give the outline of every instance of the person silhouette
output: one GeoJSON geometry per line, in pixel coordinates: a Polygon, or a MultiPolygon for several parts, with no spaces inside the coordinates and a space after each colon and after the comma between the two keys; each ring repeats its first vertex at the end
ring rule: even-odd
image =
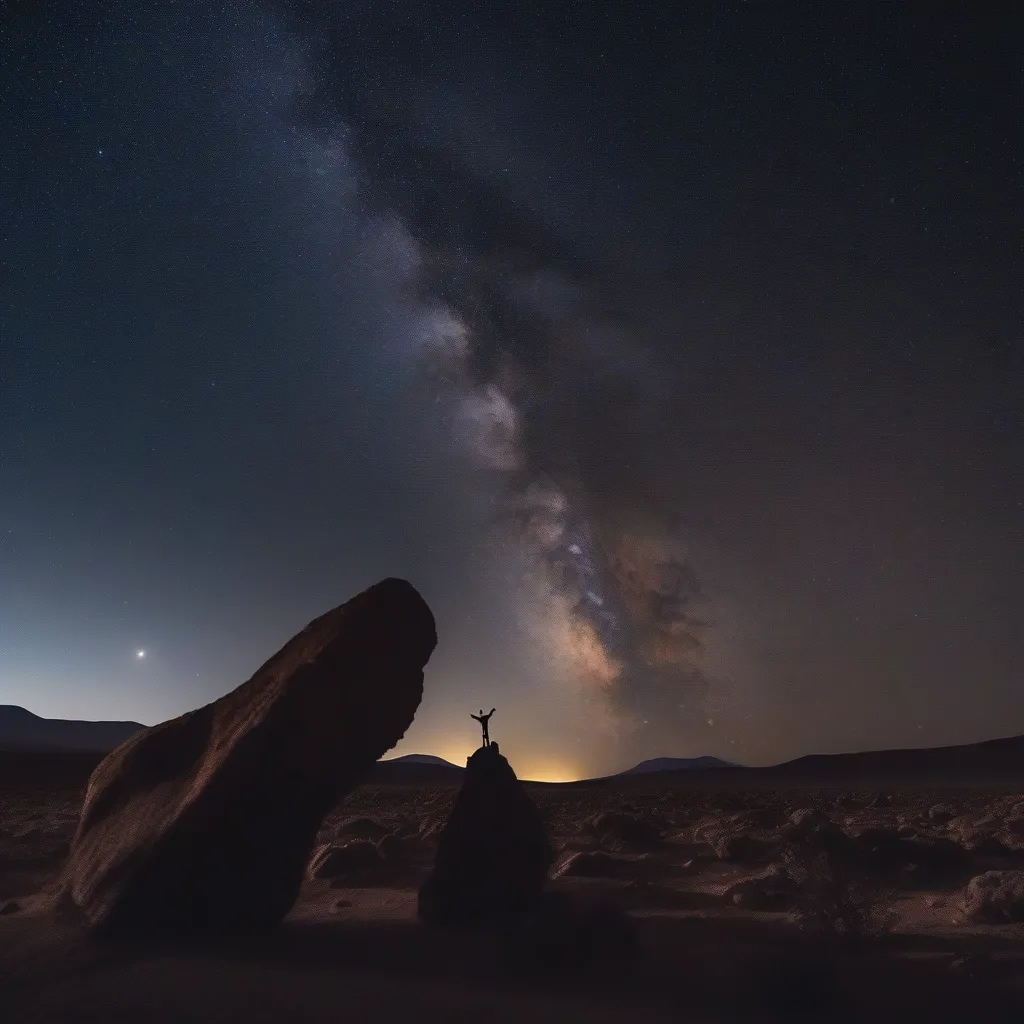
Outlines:
{"type": "Polygon", "coordinates": [[[470,715],[473,719],[478,721],[481,725],[483,738],[483,746],[490,746],[488,723],[496,708],[492,708],[490,712],[486,714],[480,709],[479,715],[470,715]]]}

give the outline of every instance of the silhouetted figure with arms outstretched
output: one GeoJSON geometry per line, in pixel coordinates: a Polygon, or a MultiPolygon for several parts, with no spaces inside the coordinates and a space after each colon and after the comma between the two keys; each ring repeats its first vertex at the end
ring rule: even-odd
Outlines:
{"type": "Polygon", "coordinates": [[[483,746],[487,746],[490,744],[488,723],[496,708],[492,708],[490,712],[486,714],[480,709],[479,715],[470,715],[473,719],[478,721],[481,725],[483,738],[483,746]]]}

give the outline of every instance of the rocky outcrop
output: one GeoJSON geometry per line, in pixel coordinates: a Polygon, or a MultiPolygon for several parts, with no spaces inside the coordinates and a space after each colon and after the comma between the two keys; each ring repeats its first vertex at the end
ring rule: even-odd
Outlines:
{"type": "Polygon", "coordinates": [[[417,591],[406,581],[388,578],[312,622],[238,688],[209,705],[135,735],[100,763],[90,780],[80,821],[61,879],[63,905],[77,907],[92,926],[111,932],[141,930],[207,931],[277,923],[288,913],[302,882],[323,818],[409,727],[422,696],[423,669],[437,643],[433,615],[417,591]]]}
{"type": "Polygon", "coordinates": [[[465,778],[452,810],[439,838],[435,866],[419,892],[419,917],[427,923],[458,925],[480,925],[499,922],[530,912],[539,901],[553,856],[539,811],[495,743],[477,750],[468,760],[465,778]]]}

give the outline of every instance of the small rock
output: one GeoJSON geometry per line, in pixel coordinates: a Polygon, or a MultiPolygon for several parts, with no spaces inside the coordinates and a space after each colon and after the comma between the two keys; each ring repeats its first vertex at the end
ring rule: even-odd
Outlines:
{"type": "Polygon", "coordinates": [[[957,810],[948,804],[941,803],[931,806],[926,814],[929,820],[937,824],[945,824],[952,820],[957,816],[957,810]]]}
{"type": "Polygon", "coordinates": [[[555,877],[574,877],[617,878],[628,877],[636,873],[638,867],[647,857],[627,857],[601,851],[581,851],[571,853],[558,863],[554,873],[555,877]]]}
{"type": "Polygon", "coordinates": [[[1009,860],[1014,859],[1014,852],[994,836],[990,834],[976,835],[964,838],[962,847],[977,857],[997,858],[1009,860]]]}
{"type": "Polygon", "coordinates": [[[996,971],[996,966],[992,958],[979,954],[964,954],[955,957],[948,965],[948,970],[953,974],[964,977],[977,978],[991,977],[996,971]]]}
{"type": "Polygon", "coordinates": [[[654,821],[622,811],[611,810],[598,815],[588,823],[588,828],[593,834],[601,836],[612,836],[628,844],[639,845],[651,845],[661,840],[664,832],[654,821]]]}
{"type": "Polygon", "coordinates": [[[802,832],[817,831],[832,824],[831,819],[826,815],[814,808],[801,808],[789,814],[789,825],[802,832]]]}
{"type": "Polygon", "coordinates": [[[737,882],[726,891],[725,898],[737,906],[756,911],[781,911],[791,909],[796,903],[796,887],[792,878],[784,871],[778,868],[774,868],[765,874],[737,882]]]}
{"type": "Polygon", "coordinates": [[[712,846],[716,855],[719,859],[745,863],[755,861],[765,856],[771,848],[771,844],[741,832],[733,834],[719,837],[713,841],[712,846]]]}
{"type": "Polygon", "coordinates": [[[1024,815],[1013,814],[1013,816],[1007,818],[1004,824],[1006,830],[1013,835],[1019,837],[1024,837],[1024,815]]]}
{"type": "Polygon", "coordinates": [[[987,923],[1002,923],[1024,921],[1024,871],[989,871],[971,879],[964,890],[963,909],[965,917],[969,920],[987,923]]]}
{"type": "Polygon", "coordinates": [[[430,850],[429,844],[416,835],[393,833],[383,838],[377,845],[378,849],[384,859],[406,861],[416,861],[426,855],[430,850]]]}
{"type": "Polygon", "coordinates": [[[355,840],[344,845],[327,844],[318,848],[310,862],[308,873],[310,877],[318,879],[330,879],[375,866],[381,859],[375,844],[365,840],[355,840]]]}
{"type": "Polygon", "coordinates": [[[850,836],[857,847],[866,850],[872,850],[893,844],[900,838],[898,830],[890,827],[876,826],[869,826],[852,831],[850,836]]]}
{"type": "Polygon", "coordinates": [[[827,816],[813,808],[803,808],[791,814],[788,822],[781,831],[782,838],[789,841],[829,850],[838,849],[846,845],[847,837],[840,827],[827,816]]]}

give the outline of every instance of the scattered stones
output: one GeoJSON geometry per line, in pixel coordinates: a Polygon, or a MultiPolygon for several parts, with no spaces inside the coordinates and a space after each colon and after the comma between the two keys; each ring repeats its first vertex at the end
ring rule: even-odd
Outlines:
{"type": "Polygon", "coordinates": [[[964,891],[962,904],[965,917],[971,921],[992,924],[1024,921],[1024,871],[989,871],[970,879],[964,891]]]}
{"type": "Polygon", "coordinates": [[[429,923],[457,925],[483,925],[530,913],[540,899],[553,856],[540,813],[495,743],[479,748],[468,760],[462,784],[449,818],[439,838],[435,867],[419,890],[418,909],[420,918],[429,923]]]}
{"type": "Polygon", "coordinates": [[[407,581],[388,578],[312,622],[241,686],[209,705],[132,736],[100,763],[90,779],[82,814],[62,878],[63,906],[78,908],[92,927],[110,932],[143,930],[201,932],[278,923],[287,913],[299,891],[323,818],[406,731],[422,697],[423,669],[436,644],[435,620],[425,602],[407,581]]]}

